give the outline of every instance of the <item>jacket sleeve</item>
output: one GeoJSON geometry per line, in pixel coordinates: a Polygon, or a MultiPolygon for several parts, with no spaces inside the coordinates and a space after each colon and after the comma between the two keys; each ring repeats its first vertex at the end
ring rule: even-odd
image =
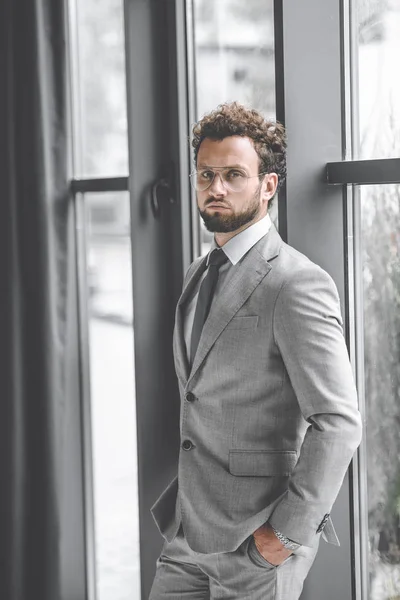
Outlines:
{"type": "Polygon", "coordinates": [[[310,545],[337,497],[350,461],[361,440],[361,420],[357,405],[357,395],[342,327],[339,296],[333,280],[323,269],[310,262],[283,284],[276,300],[273,323],[275,340],[280,352],[304,419],[309,423],[300,451],[298,461],[289,480],[288,490],[269,518],[269,523],[290,539],[304,545],[310,545]]]}

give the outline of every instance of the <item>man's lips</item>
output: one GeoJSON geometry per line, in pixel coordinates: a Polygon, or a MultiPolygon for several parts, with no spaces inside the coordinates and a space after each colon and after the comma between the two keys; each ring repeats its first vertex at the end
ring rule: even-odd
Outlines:
{"type": "Polygon", "coordinates": [[[228,209],[229,207],[218,204],[209,204],[205,207],[207,208],[222,209],[228,209]]]}

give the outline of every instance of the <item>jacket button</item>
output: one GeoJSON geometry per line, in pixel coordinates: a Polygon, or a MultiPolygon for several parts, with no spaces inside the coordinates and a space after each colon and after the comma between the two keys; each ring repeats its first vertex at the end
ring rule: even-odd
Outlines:
{"type": "Polygon", "coordinates": [[[185,395],[185,398],[188,402],[192,402],[196,399],[195,395],[191,392],[189,392],[185,395]]]}
{"type": "Polygon", "coordinates": [[[325,527],[325,526],[330,515],[331,514],[325,514],[317,530],[317,533],[321,533],[325,527]]]}
{"type": "Polygon", "coordinates": [[[191,450],[194,446],[190,440],[184,440],[182,444],[182,448],[187,451],[191,450]]]}

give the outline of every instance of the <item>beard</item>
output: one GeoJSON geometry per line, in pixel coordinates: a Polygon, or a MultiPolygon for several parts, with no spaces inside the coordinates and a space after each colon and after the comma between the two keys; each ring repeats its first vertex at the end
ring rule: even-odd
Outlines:
{"type": "MultiPolygon", "coordinates": [[[[258,214],[261,208],[259,200],[260,187],[255,193],[246,207],[241,213],[234,213],[230,212],[226,214],[224,210],[219,213],[217,209],[213,209],[215,212],[211,214],[205,210],[201,210],[198,208],[199,213],[203,220],[206,228],[209,232],[224,233],[229,233],[237,230],[252,221],[258,214]]],[[[207,200],[206,209],[208,204],[218,204],[218,202],[213,199],[207,200]]]]}

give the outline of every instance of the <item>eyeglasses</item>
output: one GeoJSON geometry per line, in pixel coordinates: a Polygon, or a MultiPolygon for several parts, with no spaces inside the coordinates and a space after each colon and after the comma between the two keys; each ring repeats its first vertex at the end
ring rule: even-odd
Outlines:
{"type": "Polygon", "coordinates": [[[221,179],[222,185],[228,190],[234,192],[242,192],[247,186],[248,179],[258,177],[267,174],[267,171],[254,176],[249,176],[242,170],[235,167],[225,167],[223,168],[214,169],[208,168],[201,169],[191,172],[190,177],[192,185],[196,191],[202,192],[209,188],[213,183],[217,172],[221,179]]]}

